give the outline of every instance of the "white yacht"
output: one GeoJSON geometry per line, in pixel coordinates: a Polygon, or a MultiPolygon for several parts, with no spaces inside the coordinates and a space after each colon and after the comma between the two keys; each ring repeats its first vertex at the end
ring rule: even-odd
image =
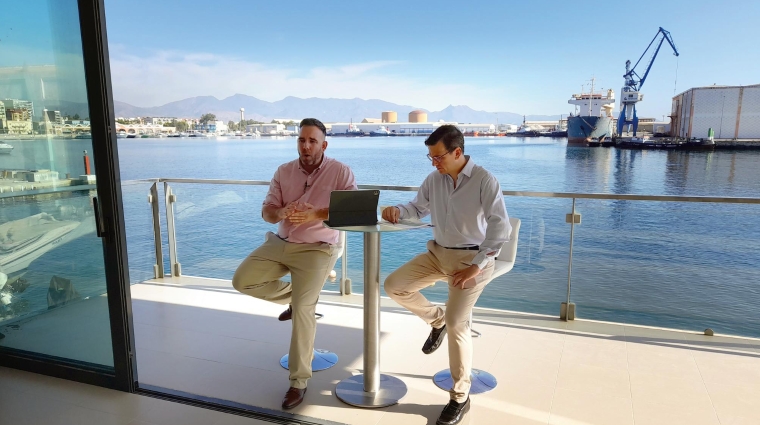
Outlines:
{"type": "Polygon", "coordinates": [[[14,148],[13,146],[5,143],[1,143],[0,141],[0,154],[10,154],[11,152],[14,148]]]}
{"type": "Polygon", "coordinates": [[[392,135],[392,132],[388,130],[385,126],[380,126],[379,128],[375,130],[370,132],[370,137],[390,136],[392,135]]]}
{"type": "MultiPolygon", "coordinates": [[[[24,218],[0,224],[0,273],[9,276],[28,267],[30,263],[55,247],[82,235],[80,231],[74,232],[83,223],[73,220],[58,220],[46,213],[41,213],[24,218]]],[[[89,226],[85,226],[81,228],[86,233],[89,226]]]]}

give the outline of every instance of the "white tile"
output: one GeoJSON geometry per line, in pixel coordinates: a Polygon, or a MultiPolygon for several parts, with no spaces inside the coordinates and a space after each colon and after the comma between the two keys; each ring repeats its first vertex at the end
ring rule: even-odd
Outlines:
{"type": "Polygon", "coordinates": [[[68,419],[67,412],[71,410],[74,406],[57,400],[41,397],[35,397],[30,394],[20,394],[16,399],[16,404],[7,408],[15,412],[15,418],[21,425],[32,425],[53,423],[60,418],[68,419]]]}
{"type": "Polygon", "coordinates": [[[710,356],[696,355],[695,360],[698,367],[705,382],[709,384],[711,383],[736,386],[760,387],[760,358],[737,354],[723,354],[710,356]]]}
{"type": "Polygon", "coordinates": [[[222,420],[226,414],[223,413],[168,401],[152,399],[153,407],[146,412],[142,413],[135,419],[157,425],[173,425],[177,424],[188,425],[205,425],[214,424],[222,420]]]}
{"type": "Polygon", "coordinates": [[[570,340],[566,340],[562,354],[562,362],[567,363],[591,365],[601,367],[627,370],[628,366],[628,354],[624,344],[621,346],[613,345],[587,344],[580,342],[570,340]]]}
{"type": "Polygon", "coordinates": [[[749,387],[745,386],[724,385],[712,383],[707,383],[709,394],[716,411],[722,424],[760,424],[760,394],[760,386],[749,387]]]}
{"type": "Polygon", "coordinates": [[[628,359],[629,371],[637,373],[648,373],[666,375],[681,379],[701,379],[700,371],[690,351],[677,349],[661,350],[637,350],[633,349],[628,351],[628,359]]]}
{"type": "Polygon", "coordinates": [[[521,385],[508,381],[501,381],[495,389],[486,393],[470,396],[474,406],[471,412],[473,424],[489,423],[526,424],[548,424],[555,387],[538,385],[521,385]]]}
{"type": "Polygon", "coordinates": [[[621,368],[607,368],[586,364],[563,362],[560,365],[557,380],[556,387],[583,393],[607,395],[622,398],[631,398],[631,393],[628,370],[621,368]]]}
{"type": "Polygon", "coordinates": [[[548,359],[537,356],[533,358],[523,356],[522,354],[512,356],[510,352],[500,353],[500,354],[489,370],[497,379],[500,382],[512,382],[518,385],[541,385],[554,387],[556,383],[560,364],[559,358],[553,359],[548,359]]]}
{"type": "Polygon", "coordinates": [[[49,425],[76,425],[87,424],[110,425],[125,425],[133,420],[131,417],[120,416],[78,406],[72,406],[69,410],[61,414],[57,414],[47,419],[49,425]]]}
{"type": "Polygon", "coordinates": [[[669,404],[646,402],[640,402],[634,401],[633,406],[635,425],[720,425],[717,415],[711,403],[705,404],[684,399],[681,403],[669,404]]]}
{"type": "Polygon", "coordinates": [[[678,378],[671,376],[654,373],[630,372],[631,387],[631,391],[634,402],[638,403],[655,404],[660,403],[677,405],[687,402],[694,402],[702,404],[710,404],[710,398],[704,383],[701,379],[693,378],[678,378]]]}
{"type": "Polygon", "coordinates": [[[557,388],[554,395],[549,424],[556,425],[625,425],[634,423],[631,399],[599,394],[592,394],[585,392],[561,388],[557,388]]]}

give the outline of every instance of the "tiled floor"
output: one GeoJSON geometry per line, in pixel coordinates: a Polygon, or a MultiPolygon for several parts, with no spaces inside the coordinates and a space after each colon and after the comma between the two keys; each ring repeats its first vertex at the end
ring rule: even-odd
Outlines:
{"type": "Polygon", "coordinates": [[[5,425],[200,425],[257,425],[270,423],[181,404],[102,388],[16,370],[0,367],[0,424],[5,425]]]}
{"type": "MultiPolygon", "coordinates": [[[[464,424],[562,424],[579,425],[608,424],[760,424],[760,340],[719,336],[711,337],[683,332],[578,320],[566,323],[554,318],[491,310],[477,310],[474,327],[484,335],[474,340],[474,367],[494,373],[500,385],[492,392],[472,396],[473,407],[464,424]]],[[[139,383],[146,384],[277,411],[288,384],[288,372],[280,367],[279,358],[288,351],[291,324],[275,320],[283,307],[237,294],[227,281],[184,277],[147,282],[132,287],[139,383]]],[[[335,368],[314,373],[304,404],[291,411],[297,415],[342,423],[392,425],[433,424],[449,396],[432,383],[433,374],[448,367],[446,343],[432,355],[423,355],[419,349],[430,328],[385,298],[381,322],[381,371],[403,379],[410,391],[400,404],[382,409],[359,409],[341,403],[334,394],[336,382],[362,371],[362,297],[323,293],[317,311],[326,316],[319,320],[316,347],[334,350],[341,358],[335,368]]],[[[100,409],[111,420],[129,418],[147,423],[215,423],[205,419],[206,412],[174,413],[185,409],[154,400],[119,394],[128,407],[107,400],[100,409]],[[169,413],[159,413],[165,406],[169,413]]],[[[81,409],[99,410],[81,400],[77,392],[58,391],[59,381],[41,377],[35,379],[55,383],[47,390],[49,399],[78,406],[71,415],[86,414],[81,409]]],[[[10,394],[14,406],[27,398],[0,384],[0,412],[5,410],[4,394],[10,394]]],[[[50,412],[53,407],[39,410],[35,414],[50,412]]],[[[88,388],[86,395],[101,390],[88,388]]]]}

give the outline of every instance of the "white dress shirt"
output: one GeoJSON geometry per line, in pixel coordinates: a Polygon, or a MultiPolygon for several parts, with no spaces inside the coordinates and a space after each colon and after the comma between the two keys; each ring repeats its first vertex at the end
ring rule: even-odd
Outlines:
{"type": "Polygon", "coordinates": [[[458,176],[456,188],[451,176],[434,171],[424,180],[412,202],[398,205],[401,219],[422,218],[430,214],[433,226],[435,243],[446,248],[480,246],[479,252],[471,262],[483,270],[488,261],[498,255],[503,244],[509,240],[512,232],[499,183],[493,175],[482,167],[477,165],[466,155],[467,163],[458,176]]]}

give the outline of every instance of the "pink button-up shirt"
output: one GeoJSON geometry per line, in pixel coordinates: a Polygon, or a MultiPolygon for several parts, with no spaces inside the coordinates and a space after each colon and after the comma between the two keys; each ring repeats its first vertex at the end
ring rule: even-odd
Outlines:
{"type": "MultiPolygon", "coordinates": [[[[270,184],[269,190],[263,204],[281,208],[293,201],[298,201],[311,204],[317,209],[329,208],[331,190],[353,190],[357,189],[354,175],[348,166],[334,159],[324,156],[321,165],[309,175],[302,167],[298,159],[284,164],[278,167],[270,184]]],[[[310,243],[325,242],[331,244],[337,244],[339,236],[338,231],[330,229],[324,227],[322,221],[315,221],[295,226],[288,220],[284,219],[279,223],[278,234],[281,238],[294,243],[310,243]]]]}

